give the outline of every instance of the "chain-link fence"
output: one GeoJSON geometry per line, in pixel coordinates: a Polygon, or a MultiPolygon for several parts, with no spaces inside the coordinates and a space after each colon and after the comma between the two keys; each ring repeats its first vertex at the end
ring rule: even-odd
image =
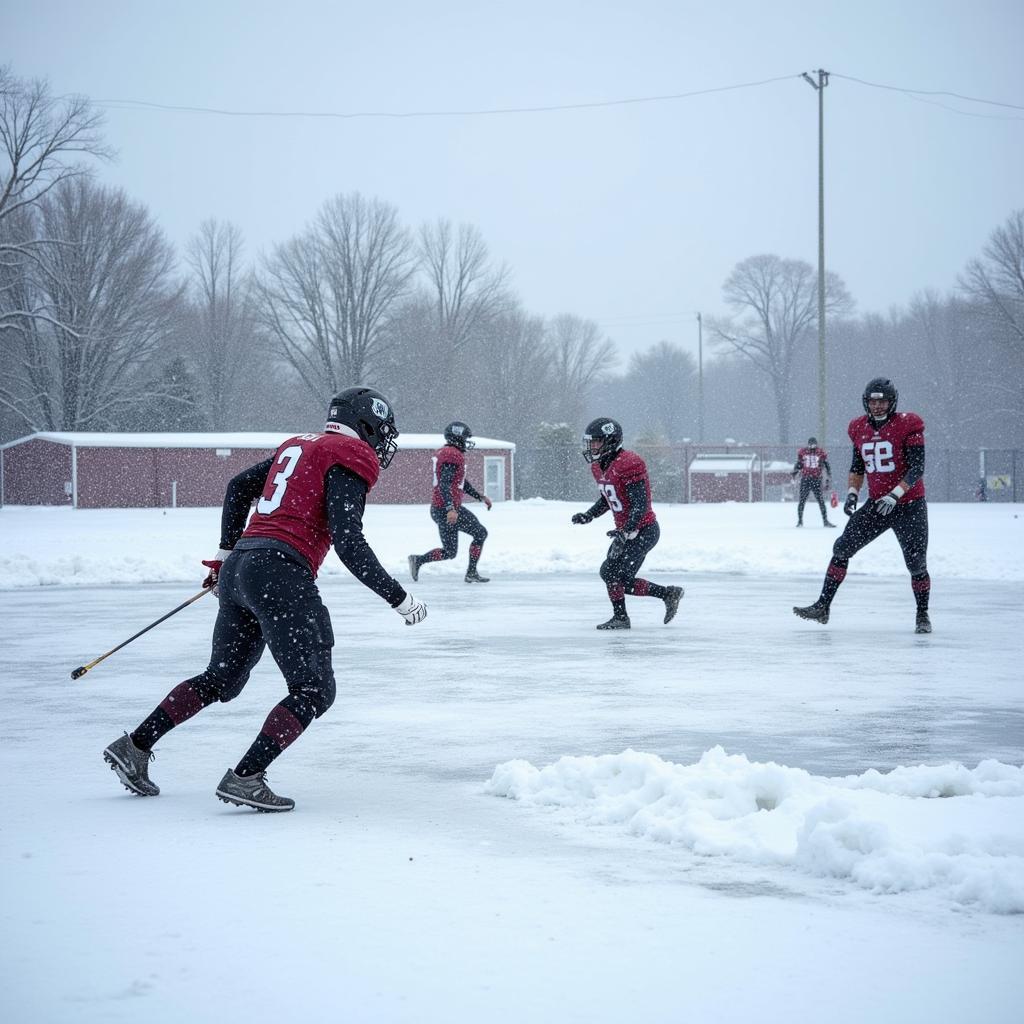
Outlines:
{"type": "MultiPolygon", "coordinates": [[[[679,503],[704,500],[741,500],[770,501],[793,500],[794,489],[789,479],[796,459],[797,445],[638,444],[631,446],[648,464],[655,501],[679,503]],[[694,484],[703,463],[712,465],[715,487],[694,484]],[[707,456],[754,456],[737,462],[737,469],[728,469],[707,456]]],[[[1019,474],[1024,471],[1024,452],[1018,449],[956,449],[927,446],[926,491],[931,500],[949,502],[991,501],[1014,502],[1024,499],[1024,484],[1019,474]]],[[[595,496],[593,477],[578,447],[518,447],[515,460],[516,494],[521,499],[540,497],[552,500],[592,501],[595,496]]],[[[844,492],[850,459],[849,440],[824,446],[829,453],[835,489],[844,492]]]]}

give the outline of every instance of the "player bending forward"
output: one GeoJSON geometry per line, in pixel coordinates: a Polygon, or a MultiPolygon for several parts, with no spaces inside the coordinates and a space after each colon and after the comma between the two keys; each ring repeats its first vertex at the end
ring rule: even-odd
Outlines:
{"type": "Polygon", "coordinates": [[[658,585],[636,575],[647,555],[658,543],[660,531],[651,503],[651,490],[646,464],[637,454],[622,448],[623,434],[619,422],[602,417],[591,421],[583,435],[582,456],[590,465],[600,496],[590,510],[572,515],[572,524],[583,525],[611,510],[616,528],[607,533],[613,540],[600,570],[613,610],[612,618],[595,627],[600,630],[628,629],[632,626],[626,611],[625,594],[663,599],[665,606],[664,624],[670,622],[675,615],[684,592],[682,587],[658,585]]]}
{"type": "Polygon", "coordinates": [[[335,640],[329,615],[314,580],[331,544],[353,576],[390,604],[410,626],[426,617],[426,609],[383,569],[361,532],[365,497],[396,452],[398,432],[390,405],[378,391],[350,387],[332,399],[324,432],[291,437],[273,455],[230,480],[223,505],[220,549],[214,559],[202,563],[210,569],[203,586],[215,588],[219,601],[209,665],[204,672],[178,684],[136,729],[110,744],[102,754],[128,790],[140,796],[157,796],[160,791],[147,774],[153,746],[163,736],[214,702],[228,702],[239,695],[267,645],[285,679],[289,694],[272,709],[256,738],[234,769],[228,769],[215,791],[220,800],[262,811],[290,811],[295,801],[275,794],[266,782],[267,767],[334,703],[336,689],[331,652],[335,640]],[[246,527],[251,503],[257,499],[256,510],[246,527]]]}
{"type": "Polygon", "coordinates": [[[841,536],[836,540],[819,599],[808,607],[793,607],[795,615],[826,625],[831,603],[845,577],[851,557],[891,527],[900,545],[911,579],[916,605],[916,633],[926,634],[932,631],[929,614],[930,577],[927,570],[928,518],[923,476],[925,464],[924,422],[916,413],[897,413],[898,392],[889,378],[875,378],[867,384],[861,399],[866,415],[852,420],[847,430],[854,447],[844,511],[850,518],[841,536]],[[857,511],[858,495],[866,474],[870,500],[857,511]]]}

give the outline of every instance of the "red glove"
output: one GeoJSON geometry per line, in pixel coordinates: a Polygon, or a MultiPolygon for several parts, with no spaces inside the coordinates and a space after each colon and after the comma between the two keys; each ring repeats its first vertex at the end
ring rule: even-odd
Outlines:
{"type": "Polygon", "coordinates": [[[231,553],[231,550],[219,549],[214,558],[209,560],[202,560],[201,564],[209,569],[209,572],[201,584],[204,589],[213,588],[216,593],[216,588],[223,563],[231,553]]]}
{"type": "Polygon", "coordinates": [[[492,500],[488,497],[484,495],[483,501],[487,509],[490,510],[492,506],[492,500]]]}

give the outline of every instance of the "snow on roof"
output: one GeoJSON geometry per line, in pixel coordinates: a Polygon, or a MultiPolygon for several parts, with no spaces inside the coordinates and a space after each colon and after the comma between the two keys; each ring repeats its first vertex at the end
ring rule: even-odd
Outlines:
{"type": "MultiPolygon", "coordinates": [[[[285,440],[299,432],[167,433],[39,432],[1,445],[4,449],[36,439],[78,447],[204,448],[245,449],[275,449],[285,440]]],[[[409,434],[399,436],[399,449],[437,449],[446,444],[442,434],[409,434]]],[[[482,437],[473,437],[478,449],[515,450],[516,445],[511,442],[482,437]]]]}
{"type": "Polygon", "coordinates": [[[758,458],[757,453],[753,452],[739,452],[735,453],[705,453],[697,454],[692,460],[689,467],[690,473],[710,472],[721,473],[735,472],[747,472],[752,470],[758,458]]]}

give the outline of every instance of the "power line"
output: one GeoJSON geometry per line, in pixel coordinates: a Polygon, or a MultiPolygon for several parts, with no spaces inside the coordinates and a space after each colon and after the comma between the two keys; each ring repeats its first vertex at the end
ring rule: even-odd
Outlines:
{"type": "MultiPolygon", "coordinates": [[[[306,118],[348,120],[361,119],[399,119],[494,116],[583,110],[674,101],[733,91],[757,88],[800,77],[799,73],[760,80],[676,93],[575,103],[476,109],[396,111],[305,111],[244,110],[164,103],[129,99],[102,99],[93,101],[95,106],[111,109],[132,109],[204,114],[218,116],[250,118],[306,118]]],[[[925,97],[944,97],[980,104],[1024,111],[1024,105],[970,96],[947,90],[925,90],[868,81],[857,77],[833,72],[834,77],[872,88],[899,93],[965,116],[1017,119],[1009,115],[988,115],[956,108],[925,97]]]]}
{"type": "Polygon", "coordinates": [[[678,100],[718,93],[759,87],[799,77],[795,75],[786,75],[773,78],[681,93],[566,104],[553,104],[536,106],[484,109],[390,112],[384,111],[333,112],[329,111],[252,111],[167,104],[125,99],[105,99],[92,101],[95,106],[113,109],[133,109],[137,108],[239,117],[312,118],[343,119],[376,118],[400,119],[438,117],[464,117],[539,113],[602,108],[678,100]]]}

